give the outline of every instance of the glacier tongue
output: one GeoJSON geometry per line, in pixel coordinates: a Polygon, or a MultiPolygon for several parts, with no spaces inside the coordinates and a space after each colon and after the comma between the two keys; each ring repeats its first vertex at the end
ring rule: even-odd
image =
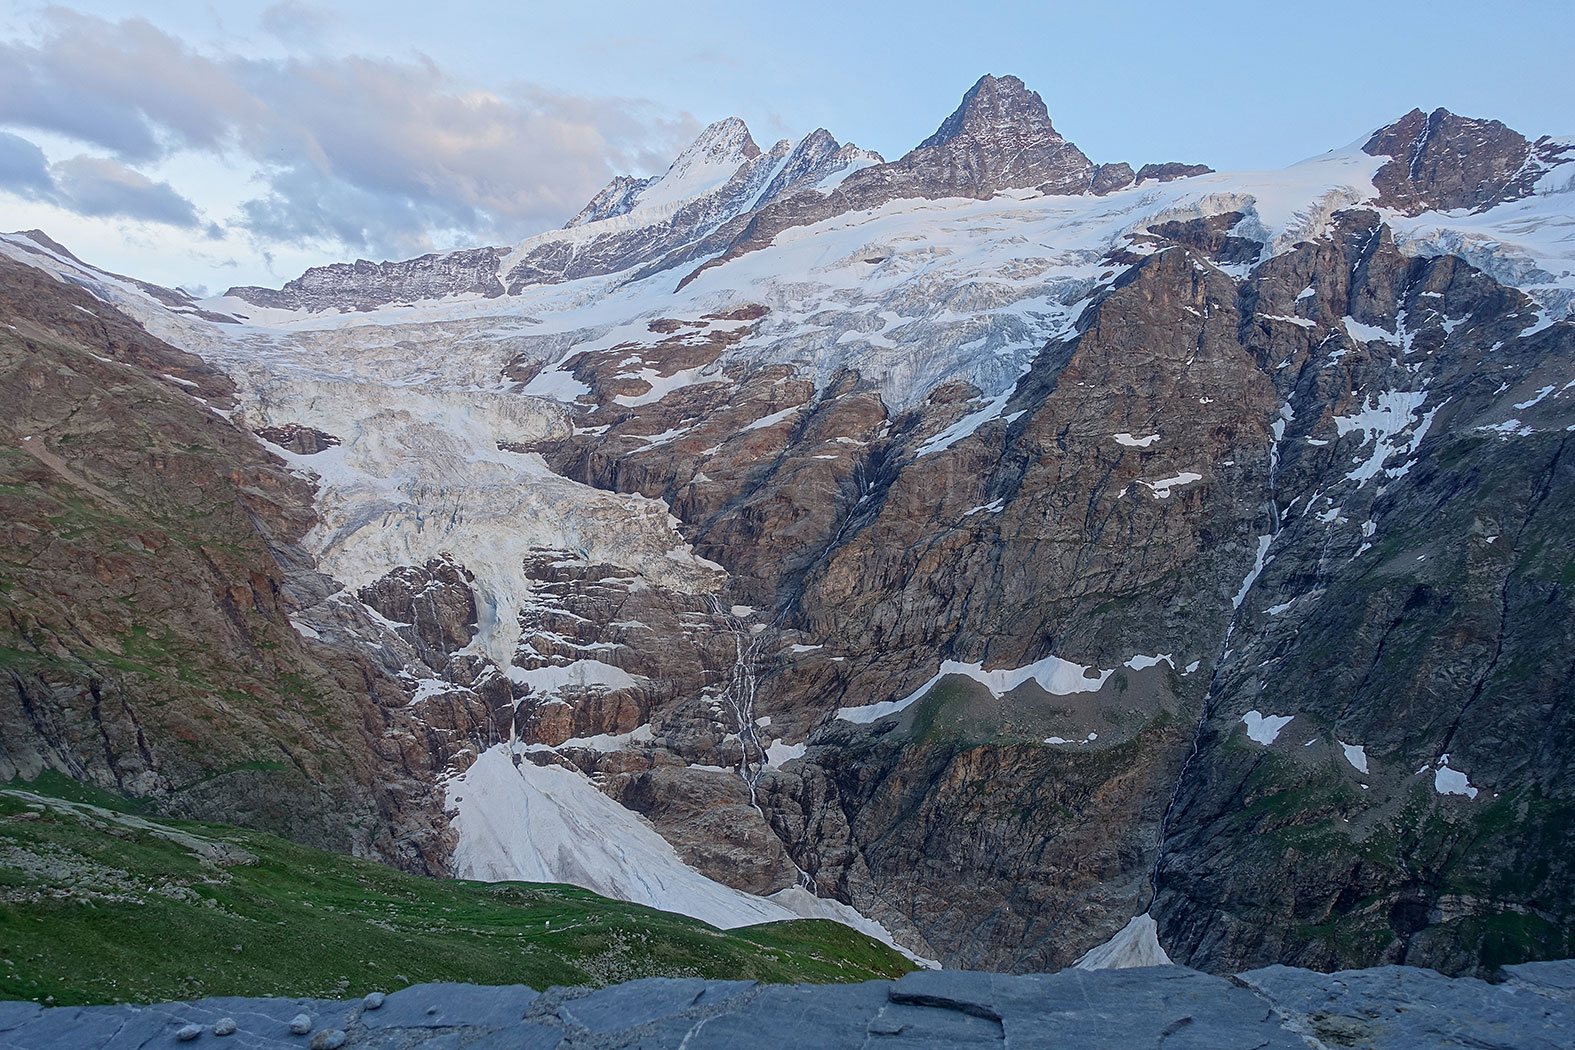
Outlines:
{"type": "Polygon", "coordinates": [[[449,805],[457,811],[453,825],[459,836],[453,859],[455,876],[486,881],[525,881],[572,884],[606,896],[698,918],[722,929],[801,918],[824,918],[843,923],[903,952],[925,967],[938,968],[935,962],[913,955],[895,942],[887,929],[848,906],[793,887],[762,898],[715,882],[682,863],[672,846],[639,816],[601,793],[583,774],[555,765],[539,766],[502,743],[483,752],[468,770],[449,779],[446,788],[449,805]]]}
{"type": "Polygon", "coordinates": [[[1172,961],[1158,941],[1156,921],[1146,913],[1133,917],[1125,927],[1106,942],[1091,949],[1074,964],[1076,968],[1089,970],[1133,968],[1151,966],[1172,965],[1172,961]]]}
{"type": "Polygon", "coordinates": [[[670,844],[632,812],[600,792],[584,775],[558,766],[537,766],[524,757],[517,762],[508,745],[497,745],[484,752],[468,770],[447,782],[449,803],[458,811],[453,823],[460,836],[454,854],[454,870],[457,877],[493,881],[515,880],[568,883],[611,897],[689,915],[725,929],[798,917],[785,907],[714,882],[684,865],[670,844]]]}
{"type": "Polygon", "coordinates": [[[342,438],[342,445],[310,456],[274,449],[300,472],[318,477],[317,509],[320,521],[306,540],[324,570],[352,587],[366,586],[395,566],[417,564],[446,553],[475,574],[481,650],[502,668],[510,664],[520,636],[518,615],[533,593],[522,564],[534,548],[574,549],[597,561],[630,569],[646,579],[686,593],[706,593],[720,585],[720,573],[697,557],[675,528],[665,502],[592,488],[554,474],[537,455],[509,451],[502,445],[529,441],[567,431],[562,410],[548,402],[501,393],[363,382],[355,383],[278,375],[255,387],[236,420],[250,427],[290,423],[306,425],[342,438]]]}

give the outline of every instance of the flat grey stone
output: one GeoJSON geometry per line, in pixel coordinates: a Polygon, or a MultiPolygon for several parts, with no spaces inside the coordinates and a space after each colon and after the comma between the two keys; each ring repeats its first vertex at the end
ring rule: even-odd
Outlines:
{"type": "Polygon", "coordinates": [[[1001,1016],[996,1006],[996,974],[977,971],[943,971],[921,970],[903,976],[892,987],[889,996],[892,1002],[945,1008],[999,1021],[1001,1016]]]}
{"type": "Polygon", "coordinates": [[[895,1002],[890,1002],[867,1024],[868,1048],[887,1046],[904,1050],[942,1050],[972,1048],[999,1048],[1004,1046],[1004,1029],[1000,1020],[953,1008],[895,1002]]]}
{"type": "Polygon", "coordinates": [[[709,982],[699,979],[645,978],[598,990],[587,996],[566,1001],[559,1005],[557,1014],[566,1023],[604,1034],[621,1031],[674,1015],[691,1008],[721,1002],[755,986],[754,982],[709,982]]]}
{"type": "MultiPolygon", "coordinates": [[[[827,986],[785,985],[763,986],[758,994],[744,1002],[740,1008],[700,1022],[684,1042],[685,1050],[800,1050],[809,1046],[821,1050],[856,1050],[865,1046],[868,1023],[887,1005],[890,982],[876,981],[859,984],[827,986]]],[[[641,1047],[665,1046],[659,1043],[642,1042],[641,1047]]]]}
{"type": "Polygon", "coordinates": [[[1376,1050],[1411,1050],[1416,1047],[1465,1045],[1484,1050],[1566,1050],[1575,1044],[1575,1005],[1530,992],[1514,984],[1494,986],[1473,978],[1449,978],[1433,971],[1397,966],[1323,974],[1276,965],[1239,975],[1239,979],[1273,1002],[1292,1026],[1330,1044],[1371,1046],[1376,1050]]]}
{"type": "Polygon", "coordinates": [[[238,1031],[220,1044],[227,1050],[302,1050],[343,1030],[346,1050],[553,1050],[563,1044],[587,1050],[882,1050],[1035,1050],[1149,1050],[1304,1050],[1309,1045],[1397,1050],[1466,1045],[1481,1050],[1570,1050],[1575,1036],[1575,962],[1507,967],[1510,981],[1499,986],[1400,966],[1327,974],[1274,966],[1225,979],[1174,966],[1016,976],[953,971],[917,973],[896,981],[834,986],[758,986],[750,982],[648,979],[596,991],[554,990],[524,1019],[538,995],[522,986],[421,985],[388,996],[381,1009],[365,1010],[362,999],[347,1003],[302,999],[217,999],[156,1005],[45,1009],[31,1003],[0,1003],[0,1050],[157,1050],[176,1047],[181,1029],[198,1025],[198,1048],[219,1018],[234,1018],[238,1031]],[[315,1037],[289,1034],[288,1021],[299,1012],[313,1017],[315,1037]]]}
{"type": "Polygon", "coordinates": [[[1542,994],[1555,993],[1575,993],[1575,960],[1560,960],[1503,966],[1503,971],[1511,981],[1524,985],[1542,994]]]}
{"type": "MultiPolygon", "coordinates": [[[[512,1027],[496,1029],[465,1045],[464,1050],[553,1050],[561,1043],[565,1034],[562,1030],[532,1023],[523,1023],[512,1027]]],[[[428,1050],[423,1044],[420,1050],[428,1050]]]]}
{"type": "Polygon", "coordinates": [[[45,1009],[39,1004],[28,1001],[0,1001],[0,1033],[8,1032],[34,1020],[45,1009]]]}
{"type": "MultiPolygon", "coordinates": [[[[135,1008],[90,1008],[64,1007],[43,1010],[31,1020],[6,1033],[7,1043],[26,1050],[97,1050],[110,1044],[110,1040],[136,1020],[135,1008]]],[[[172,1046],[174,1031],[179,1027],[161,1018],[152,1030],[147,1030],[144,1041],[166,1030],[172,1046]]]]}
{"type": "Polygon", "coordinates": [[[382,1007],[375,1011],[361,1013],[360,1021],[368,1028],[431,1028],[465,1026],[493,1028],[517,1025],[538,993],[524,985],[486,986],[432,983],[410,986],[388,995],[382,1007]]]}
{"type": "Polygon", "coordinates": [[[1180,967],[1169,966],[1113,970],[1066,970],[1055,974],[995,977],[995,1001],[1008,1040],[1015,1050],[1074,1046],[1086,1050],[1127,1050],[1130,1046],[1163,1046],[1168,1050],[1191,1048],[1202,1050],[1305,1050],[1306,1042],[1281,1026],[1266,1003],[1247,989],[1228,980],[1180,967]]]}

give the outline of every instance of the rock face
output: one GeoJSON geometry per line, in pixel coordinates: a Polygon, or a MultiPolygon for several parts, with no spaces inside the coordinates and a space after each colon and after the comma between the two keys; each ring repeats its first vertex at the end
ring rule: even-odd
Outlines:
{"type": "MultiPolygon", "coordinates": [[[[1575,952],[1575,876],[1563,847],[1575,803],[1568,519],[1575,374],[1566,146],[1446,113],[1408,115],[1360,149],[1321,156],[1282,175],[1093,163],[1053,130],[1042,101],[1014,78],[984,78],[927,142],[889,165],[858,156],[824,132],[762,151],[737,120],[716,123],[658,179],[614,181],[574,221],[496,260],[509,292],[483,304],[426,303],[329,326],[296,317],[222,337],[50,255],[51,261],[237,377],[237,419],[316,486],[316,525],[296,524],[293,622],[386,687],[384,732],[365,753],[418,779],[439,776],[598,789],[651,822],[682,862],[735,889],[859,909],[916,953],[956,966],[1022,970],[1062,968],[1138,923],[1172,959],[1220,974],[1279,963],[1330,969],[1389,962],[1494,976],[1503,964],[1575,952]]],[[[458,821],[493,878],[530,828],[490,813],[458,821]]]]}
{"type": "Polygon", "coordinates": [[[1346,325],[1352,349],[1342,354],[1314,328],[1275,320],[1248,329],[1245,341],[1277,383],[1285,427],[1277,440],[1260,575],[1239,610],[1228,651],[1219,658],[1195,757],[1181,780],[1162,851],[1156,907],[1165,944],[1183,945],[1183,958],[1277,958],[1325,969],[1358,958],[1421,963],[1449,971],[1519,957],[1527,941],[1567,944],[1571,917],[1545,908],[1547,884],[1571,877],[1563,855],[1541,851],[1570,819],[1570,796],[1553,784],[1575,744],[1575,725],[1564,710],[1570,652],[1562,532],[1570,492],[1564,415],[1532,421],[1544,375],[1562,374],[1574,348],[1567,325],[1526,335],[1530,313],[1488,278],[1454,259],[1417,260],[1400,257],[1371,212],[1348,214],[1331,244],[1302,247],[1259,267],[1243,294],[1260,316],[1369,317],[1371,328],[1346,325]],[[1248,738],[1247,712],[1296,714],[1269,747],[1248,738]],[[1187,900],[1233,901],[1206,921],[1187,900]],[[1505,441],[1504,418],[1517,411],[1521,440],[1505,441]],[[1298,309],[1293,294],[1316,285],[1298,309]]]}
{"type": "Polygon", "coordinates": [[[0,1047],[84,1050],[174,1037],[188,1025],[202,1032],[233,1015],[238,1046],[295,1048],[291,1017],[304,1017],[320,1036],[334,1032],[336,1046],[410,1048],[433,1045],[502,1046],[544,1050],[557,1047],[727,1048],[744,1041],[764,1047],[1024,1047],[1076,1046],[1112,1050],[1170,1044],[1297,1050],[1310,1044],[1407,1048],[1465,1044],[1490,1050],[1556,1050],[1575,1038],[1575,966],[1561,962],[1516,967],[1509,983],[1497,986],[1399,966],[1325,974],[1283,967],[1255,970],[1229,980],[1174,966],[1016,976],[960,971],[914,973],[897,980],[848,985],[760,985],[750,981],[650,978],[599,989],[553,988],[542,994],[521,986],[415,985],[372,1000],[215,999],[145,1006],[42,1008],[33,1003],[0,1003],[0,1047]]]}
{"type": "Polygon", "coordinates": [[[1082,192],[1092,180],[1093,166],[1085,155],[1055,131],[1042,99],[1015,77],[996,78],[986,75],[967,92],[958,108],[940,126],[936,132],[900,161],[882,170],[880,178],[872,171],[844,188],[855,201],[879,184],[890,191],[888,198],[902,196],[976,196],[1007,188],[1038,187],[1048,193],[1082,192]]]}
{"type": "Polygon", "coordinates": [[[233,385],[199,360],[161,342],[96,298],[29,267],[0,259],[0,389],[14,410],[0,423],[5,458],[3,572],[0,600],[0,780],[30,779],[49,769],[127,795],[148,796],[175,815],[243,821],[309,842],[441,871],[446,861],[432,795],[432,768],[390,763],[384,737],[398,724],[402,692],[363,658],[316,644],[298,633],[290,621],[305,592],[323,586],[298,543],[313,521],[310,488],[210,407],[233,403],[233,385]]]}
{"type": "Polygon", "coordinates": [[[1368,154],[1390,158],[1373,179],[1382,192],[1379,203],[1412,213],[1430,209],[1482,209],[1529,195],[1535,182],[1551,164],[1561,160],[1564,150],[1547,138],[1534,143],[1498,121],[1461,117],[1441,108],[1425,115],[1419,108],[1378,131],[1362,147],[1368,154]]]}
{"type": "Polygon", "coordinates": [[[247,286],[231,288],[226,294],[265,307],[290,310],[366,310],[393,302],[440,298],[453,295],[500,296],[505,291],[497,273],[497,265],[507,250],[502,248],[479,248],[455,252],[430,254],[399,262],[373,263],[365,260],[313,268],[278,290],[247,286]]]}

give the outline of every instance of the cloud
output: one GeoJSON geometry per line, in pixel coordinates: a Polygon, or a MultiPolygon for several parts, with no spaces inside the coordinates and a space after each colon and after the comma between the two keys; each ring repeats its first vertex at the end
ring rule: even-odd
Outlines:
{"type": "Polygon", "coordinates": [[[263,29],[281,41],[294,44],[305,44],[314,43],[322,37],[330,21],[325,13],[310,8],[293,0],[287,0],[267,7],[260,13],[259,21],[263,29]]]}
{"type": "Polygon", "coordinates": [[[139,172],[113,160],[82,155],[63,161],[53,166],[52,171],[61,201],[78,213],[89,216],[114,216],[164,223],[179,227],[195,227],[201,224],[195,206],[166,182],[155,182],[139,172]]]}
{"type": "Polygon", "coordinates": [[[54,179],[50,173],[48,159],[41,149],[33,143],[21,137],[0,130],[0,188],[29,199],[38,200],[52,199],[54,192],[54,179]]]}
{"type": "MultiPolygon", "coordinates": [[[[156,182],[139,172],[108,158],[80,155],[51,165],[42,149],[26,138],[0,131],[0,188],[29,200],[46,202],[89,217],[115,217],[163,223],[189,229],[203,225],[194,204],[166,182],[156,182]]],[[[208,236],[212,237],[216,229],[210,225],[208,236]]]]}
{"type": "MultiPolygon", "coordinates": [[[[670,116],[639,100],[573,97],[520,85],[497,91],[478,91],[428,61],[319,56],[263,59],[199,53],[143,19],[114,22],[55,9],[39,42],[0,42],[0,122],[69,136],[109,153],[121,164],[117,171],[78,163],[55,176],[83,206],[135,208],[142,216],[179,224],[197,221],[189,202],[168,184],[130,179],[135,169],[192,150],[254,169],[261,191],[239,203],[237,223],[261,241],[301,244],[336,242],[359,253],[396,257],[430,249],[436,239],[507,244],[564,221],[616,173],[660,169],[699,128],[688,115],[670,116]]],[[[278,36],[310,34],[318,28],[309,9],[285,2],[265,11],[263,24],[278,36]]],[[[13,148],[9,155],[20,173],[30,162],[13,148]]]]}

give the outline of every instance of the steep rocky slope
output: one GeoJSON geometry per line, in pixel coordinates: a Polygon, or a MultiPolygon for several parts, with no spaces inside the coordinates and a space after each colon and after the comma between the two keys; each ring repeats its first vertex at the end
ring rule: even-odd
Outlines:
{"type": "Polygon", "coordinates": [[[5,540],[0,566],[0,630],[5,672],[0,681],[0,779],[30,779],[49,769],[131,796],[155,796],[174,813],[240,820],[309,842],[441,870],[446,859],[426,754],[410,767],[390,743],[403,697],[393,683],[362,657],[312,644],[291,627],[290,614],[308,595],[335,586],[313,572],[299,541],[313,522],[310,488],[219,413],[234,403],[234,386],[199,359],[161,342],[98,299],[35,269],[0,258],[0,389],[12,411],[0,422],[5,540]]]}
{"type": "Polygon", "coordinates": [[[0,248],[88,288],[223,371],[237,385],[234,419],[315,487],[314,518],[287,535],[330,578],[289,610],[298,636],[392,685],[384,735],[358,752],[444,792],[460,874],[551,877],[729,922],[789,913],[840,916],[949,964],[1022,970],[1064,967],[1094,948],[1223,971],[1283,961],[1323,968],[1405,960],[1457,973],[1570,952],[1571,663],[1567,440],[1575,386],[1569,144],[1446,113],[1410,114],[1353,146],[1277,172],[1214,173],[1198,165],[1095,165],[1052,127],[1044,103],[1013,77],[984,77],[928,141],[886,164],[820,133],[761,152],[737,120],[713,124],[660,179],[617,179],[566,226],[506,250],[318,272],[286,294],[243,290],[180,310],[33,239],[0,248]]]}

